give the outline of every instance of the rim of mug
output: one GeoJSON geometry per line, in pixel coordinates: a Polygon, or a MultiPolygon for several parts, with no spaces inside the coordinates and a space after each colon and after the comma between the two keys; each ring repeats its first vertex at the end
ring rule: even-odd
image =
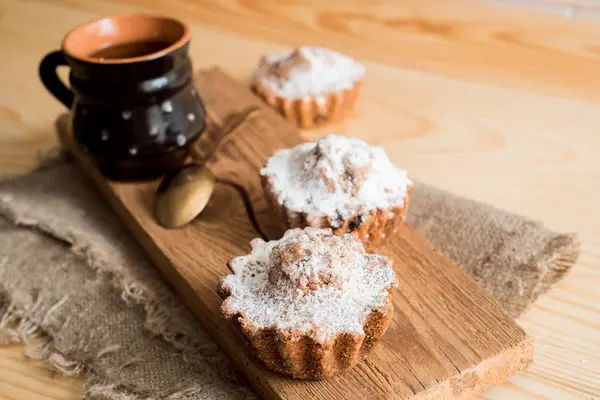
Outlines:
{"type": "Polygon", "coordinates": [[[188,25],[179,19],[159,14],[133,13],[128,14],[120,14],[98,18],[81,24],[71,29],[65,36],[62,42],[61,49],[66,55],[74,59],[90,63],[99,64],[125,64],[155,59],[167,54],[189,42],[190,38],[190,30],[188,25]],[[113,58],[101,59],[84,55],[71,51],[71,40],[76,33],[81,33],[86,27],[106,21],[114,21],[130,19],[133,18],[141,18],[149,20],[169,21],[178,25],[182,28],[182,32],[179,38],[163,49],[140,56],[124,58],[113,58]]]}

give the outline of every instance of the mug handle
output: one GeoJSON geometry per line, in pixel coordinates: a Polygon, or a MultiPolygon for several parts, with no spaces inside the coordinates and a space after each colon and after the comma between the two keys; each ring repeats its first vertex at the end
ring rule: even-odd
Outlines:
{"type": "Polygon", "coordinates": [[[63,52],[59,50],[56,50],[46,55],[39,64],[39,75],[43,84],[50,93],[67,107],[70,109],[74,100],[74,94],[60,79],[56,71],[59,66],[67,66],[68,64],[63,52]]]}

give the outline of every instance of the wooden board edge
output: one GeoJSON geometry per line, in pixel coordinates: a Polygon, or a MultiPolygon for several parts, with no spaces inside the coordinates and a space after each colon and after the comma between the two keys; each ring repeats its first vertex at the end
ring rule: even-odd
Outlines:
{"type": "Polygon", "coordinates": [[[482,361],[474,367],[447,379],[421,393],[415,395],[414,400],[436,400],[459,399],[470,399],[493,387],[506,381],[521,371],[525,369],[533,362],[534,354],[534,343],[532,337],[526,336],[523,341],[516,346],[506,350],[495,356],[482,361]]]}

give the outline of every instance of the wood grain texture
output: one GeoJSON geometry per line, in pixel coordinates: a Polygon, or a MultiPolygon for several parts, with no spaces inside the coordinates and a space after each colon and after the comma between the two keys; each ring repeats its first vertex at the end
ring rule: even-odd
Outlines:
{"type": "Polygon", "coordinates": [[[0,400],[71,400],[81,397],[82,385],[79,377],[64,377],[60,372],[50,369],[44,362],[27,360],[23,354],[22,346],[12,345],[0,346],[0,400]]]}
{"type": "MultiPolygon", "coordinates": [[[[354,55],[367,65],[368,75],[358,102],[355,119],[321,130],[302,133],[311,140],[327,131],[346,133],[385,147],[391,158],[418,179],[491,204],[541,220],[554,229],[579,232],[583,242],[581,261],[564,280],[541,299],[518,321],[535,340],[535,363],[522,373],[478,397],[488,399],[547,399],[586,400],[600,397],[600,295],[600,234],[598,198],[600,194],[600,121],[598,117],[600,45],[600,22],[568,18],[521,7],[506,6],[499,1],[453,0],[408,0],[402,1],[318,0],[170,0],[107,0],[0,0],[0,52],[4,55],[0,77],[0,173],[23,172],[35,165],[37,152],[56,144],[53,121],[65,109],[44,90],[36,77],[38,60],[47,52],[59,46],[62,36],[73,26],[99,16],[132,11],[163,12],[185,19],[193,26],[191,53],[196,67],[221,64],[239,80],[247,80],[261,54],[298,44],[317,43],[354,55]]],[[[52,393],[53,382],[40,380],[37,364],[18,359],[23,378],[5,372],[4,365],[11,360],[0,354],[0,383],[22,388],[0,392],[15,399],[35,398],[37,391],[52,393]]],[[[81,384],[75,383],[72,399],[80,398],[81,384]]],[[[576,0],[591,6],[592,1],[576,0]]]]}
{"type": "MultiPolygon", "coordinates": [[[[145,249],[156,266],[169,281],[213,337],[246,374],[250,382],[268,399],[328,399],[335,398],[358,399],[457,399],[468,398],[507,379],[528,365],[533,355],[533,342],[503,309],[457,266],[444,256],[406,224],[381,252],[393,258],[400,288],[394,297],[395,316],[386,334],[368,358],[350,371],[327,380],[313,381],[295,380],[270,372],[249,353],[227,322],[220,318],[219,309],[222,302],[216,292],[219,278],[228,274],[226,263],[230,258],[248,253],[250,240],[258,235],[250,221],[242,199],[248,193],[261,222],[273,219],[270,210],[261,207],[265,202],[261,194],[259,171],[274,150],[300,144],[302,140],[297,129],[264,105],[243,86],[219,69],[211,69],[197,74],[196,85],[214,122],[220,124],[231,113],[253,106],[263,107],[259,114],[240,128],[239,133],[224,146],[209,166],[218,179],[234,183],[241,191],[232,190],[230,185],[221,183],[204,212],[188,226],[175,230],[166,230],[156,223],[151,211],[157,183],[111,183],[101,176],[87,157],[77,151],[63,117],[58,121],[60,136],[85,172],[96,184],[145,249]]],[[[268,227],[261,225],[261,232],[268,227]]]]}

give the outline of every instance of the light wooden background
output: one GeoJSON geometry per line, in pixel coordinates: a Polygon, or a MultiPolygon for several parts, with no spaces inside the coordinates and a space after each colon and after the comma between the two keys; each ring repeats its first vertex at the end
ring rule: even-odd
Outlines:
{"type": "MultiPolygon", "coordinates": [[[[488,399],[600,399],[600,155],[600,21],[572,18],[489,2],[465,0],[127,0],[86,1],[80,0],[0,0],[0,172],[21,173],[36,164],[36,153],[55,144],[52,122],[64,108],[47,93],[37,79],[37,65],[43,54],[59,46],[63,34],[74,25],[103,15],[135,11],[158,12],[182,17],[193,25],[192,56],[197,67],[220,64],[241,80],[248,78],[260,54],[300,44],[319,44],[349,53],[367,64],[368,75],[354,120],[330,128],[385,146],[392,158],[417,178],[546,222],[553,229],[579,232],[583,242],[581,259],[570,274],[518,321],[536,340],[536,362],[526,371],[481,396],[488,399]]],[[[0,347],[0,399],[77,399],[82,393],[81,378],[65,378],[22,356],[22,346],[0,347]]],[[[307,132],[310,139],[325,132],[307,132]]]]}

